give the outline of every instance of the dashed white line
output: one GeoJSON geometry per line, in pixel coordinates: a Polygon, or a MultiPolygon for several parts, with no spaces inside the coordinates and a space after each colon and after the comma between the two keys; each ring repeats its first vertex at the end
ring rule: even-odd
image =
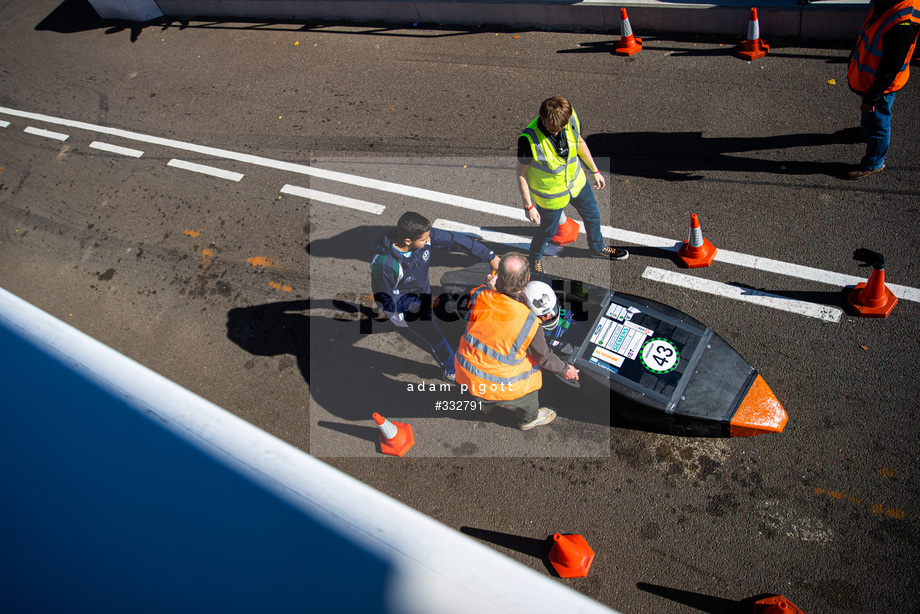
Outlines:
{"type": "Polygon", "coordinates": [[[35,135],[62,141],[68,140],[69,136],[70,135],[46,130],[29,126],[23,130],[24,132],[35,135]]]}
{"type": "Polygon", "coordinates": [[[830,322],[839,322],[843,314],[842,310],[831,307],[770,294],[751,289],[743,288],[701,278],[695,277],[651,267],[647,267],[642,275],[643,278],[683,287],[698,291],[781,310],[830,322]]]}
{"type": "Polygon", "coordinates": [[[10,125],[10,122],[4,120],[0,120],[0,127],[6,128],[7,127],[10,125]]]}
{"type": "Polygon", "coordinates": [[[140,150],[114,145],[107,143],[98,141],[94,141],[88,146],[91,148],[97,149],[113,153],[138,158],[142,156],[144,152],[140,150]]]}
{"type": "MultiPolygon", "coordinates": [[[[503,244],[526,251],[529,250],[531,239],[526,237],[493,231],[489,231],[476,226],[468,225],[448,220],[438,219],[431,225],[439,229],[462,233],[486,242],[503,244]]],[[[557,256],[562,250],[562,248],[553,244],[548,244],[543,255],[552,256],[557,256]]]]}
{"type": "MultiPolygon", "coordinates": [[[[148,143],[166,147],[325,179],[450,205],[479,212],[486,212],[513,219],[527,221],[523,209],[380,180],[293,163],[284,162],[256,156],[108,127],[7,108],[0,106],[0,113],[148,143]]],[[[851,286],[866,279],[720,249],[716,257],[718,261],[837,286],[851,286]]],[[[683,242],[656,236],[603,226],[602,233],[606,238],[626,243],[676,251],[683,242]]],[[[886,284],[899,298],[920,302],[920,289],[894,284],[886,284]]]]}
{"type": "Polygon", "coordinates": [[[485,211],[524,221],[528,221],[521,207],[510,207],[475,199],[339,172],[327,170],[296,163],[285,162],[247,154],[129,131],[120,129],[7,108],[0,106],[0,113],[79,129],[196,153],[207,156],[212,156],[325,179],[378,190],[447,204],[480,212],[485,211]]]}
{"type": "Polygon", "coordinates": [[[378,215],[382,214],[387,207],[374,203],[300,187],[291,185],[286,185],[281,189],[281,193],[294,195],[326,203],[363,211],[378,215]]]}
{"type": "Polygon", "coordinates": [[[243,174],[209,166],[198,164],[177,159],[173,159],[168,162],[167,166],[173,167],[218,177],[239,182],[244,176],[243,174]]]}

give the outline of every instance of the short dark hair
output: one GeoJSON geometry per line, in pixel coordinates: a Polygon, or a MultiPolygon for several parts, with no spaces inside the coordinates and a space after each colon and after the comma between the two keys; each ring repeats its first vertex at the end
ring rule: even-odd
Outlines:
{"type": "Polygon", "coordinates": [[[530,266],[528,258],[524,254],[517,252],[510,252],[501,258],[498,268],[496,286],[497,290],[505,294],[511,294],[520,293],[524,288],[528,282],[530,277],[530,266]]]}
{"type": "Polygon", "coordinates": [[[414,241],[422,237],[431,227],[431,222],[425,217],[415,212],[405,212],[399,219],[397,223],[395,240],[400,241],[407,239],[414,241]]]}
{"type": "Polygon", "coordinates": [[[539,115],[547,129],[563,129],[569,121],[572,115],[572,108],[570,102],[565,98],[561,96],[555,96],[544,101],[541,105],[539,115]]]}

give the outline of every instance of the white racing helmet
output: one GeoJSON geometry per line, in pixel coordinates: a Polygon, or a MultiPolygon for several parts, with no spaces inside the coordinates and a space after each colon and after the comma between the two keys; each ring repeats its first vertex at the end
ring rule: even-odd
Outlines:
{"type": "Polygon", "coordinates": [[[531,281],[523,288],[523,294],[525,298],[525,303],[534,315],[542,319],[548,315],[552,317],[542,322],[543,328],[547,330],[554,330],[558,324],[560,311],[557,299],[555,293],[549,285],[543,282],[537,281],[531,281]]]}

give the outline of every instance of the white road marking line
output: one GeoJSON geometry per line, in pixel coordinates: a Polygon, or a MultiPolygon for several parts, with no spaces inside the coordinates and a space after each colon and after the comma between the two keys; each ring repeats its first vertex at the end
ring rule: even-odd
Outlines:
{"type": "MultiPolygon", "coordinates": [[[[714,261],[727,263],[781,275],[819,282],[839,287],[854,286],[859,283],[866,282],[867,278],[839,273],[726,250],[716,246],[718,250],[714,261]]],[[[677,252],[684,242],[614,228],[609,226],[602,226],[602,235],[607,239],[677,252]]],[[[920,289],[894,284],[885,284],[899,298],[920,302],[920,289]]],[[[583,231],[583,224],[579,223],[583,231]]]]}
{"type": "Polygon", "coordinates": [[[766,293],[751,289],[737,287],[705,279],[672,272],[648,266],[642,274],[643,278],[683,287],[703,292],[785,311],[832,322],[839,322],[843,314],[842,310],[828,306],[816,304],[766,293]]]}
{"type": "Polygon", "coordinates": [[[480,212],[485,211],[512,218],[527,221],[522,208],[505,206],[485,201],[457,196],[449,194],[335,171],[331,171],[296,163],[285,162],[227,150],[148,135],[115,128],[0,107],[0,113],[89,131],[196,153],[207,156],[217,157],[354,185],[447,204],[480,212]]]}
{"type": "MultiPolygon", "coordinates": [[[[838,309],[747,289],[650,267],[647,267],[642,276],[647,279],[681,286],[700,291],[757,304],[833,322],[839,322],[843,312],[838,309]]],[[[487,242],[498,243],[525,250],[529,248],[530,239],[512,234],[485,230],[479,227],[442,219],[436,219],[432,226],[444,230],[466,234],[487,242]]],[[[562,249],[557,246],[548,244],[547,248],[562,249]]]]}
{"type": "Polygon", "coordinates": [[[854,285],[858,283],[866,281],[866,279],[855,276],[836,273],[799,265],[792,264],[770,259],[753,256],[725,250],[719,249],[714,260],[789,276],[803,278],[838,286],[854,285]]]}
{"type": "MultiPolygon", "coordinates": [[[[644,278],[681,286],[696,290],[792,312],[833,322],[839,322],[843,312],[838,309],[733,286],[650,267],[642,274],[644,278]]],[[[481,228],[448,220],[438,219],[432,224],[435,228],[463,233],[484,241],[504,244],[521,249],[529,249],[530,239],[506,233],[485,230],[481,228]]]]}
{"type": "Polygon", "coordinates": [[[239,181],[245,176],[242,174],[222,169],[199,164],[176,159],[173,159],[168,162],[167,166],[179,168],[191,171],[214,176],[234,181],[239,181]]]}
{"type": "MultiPolygon", "coordinates": [[[[233,160],[359,186],[446,204],[479,212],[486,212],[523,221],[528,221],[522,208],[505,206],[480,200],[333,171],[215,148],[108,127],[7,108],[0,106],[0,113],[114,136],[225,159],[233,160]]],[[[773,273],[839,286],[853,285],[866,279],[763,258],[720,250],[715,259],[728,263],[754,268],[773,273]]],[[[607,238],[618,241],[676,251],[683,242],[604,226],[601,233],[607,238]]],[[[920,302],[920,289],[894,284],[886,284],[899,298],[920,302]]]]}
{"type": "Polygon", "coordinates": [[[0,127],[6,128],[7,127],[10,125],[10,122],[4,120],[0,120],[0,127]]]}
{"type": "MultiPolygon", "coordinates": [[[[498,243],[510,246],[528,252],[532,240],[526,237],[493,231],[485,230],[479,227],[464,224],[448,220],[438,219],[431,226],[440,229],[465,234],[489,243],[498,243]]],[[[554,256],[559,254],[563,248],[553,244],[548,244],[543,255],[554,256]]]]}
{"type": "Polygon", "coordinates": [[[300,187],[291,185],[285,185],[281,190],[282,193],[294,195],[318,201],[363,211],[379,215],[385,211],[386,207],[378,204],[351,198],[300,187]]]}
{"type": "MultiPolygon", "coordinates": [[[[678,251],[683,242],[661,237],[614,228],[610,226],[601,226],[602,236],[615,241],[667,250],[672,251],[678,251]]],[[[578,222],[582,232],[584,232],[584,226],[582,222],[578,222]]]]}
{"type": "Polygon", "coordinates": [[[140,150],[118,146],[103,142],[98,141],[94,141],[88,146],[91,148],[97,149],[113,153],[138,158],[142,156],[144,152],[140,150]]]}
{"type": "Polygon", "coordinates": [[[46,130],[29,126],[30,127],[25,128],[24,132],[31,134],[62,141],[69,139],[69,135],[61,133],[46,130]]]}
{"type": "MultiPolygon", "coordinates": [[[[816,281],[839,287],[852,286],[867,281],[867,278],[837,273],[828,271],[730,251],[719,249],[714,260],[783,275],[816,281]]],[[[892,291],[897,296],[906,300],[920,301],[920,290],[906,286],[886,283],[886,287],[892,291]]]]}

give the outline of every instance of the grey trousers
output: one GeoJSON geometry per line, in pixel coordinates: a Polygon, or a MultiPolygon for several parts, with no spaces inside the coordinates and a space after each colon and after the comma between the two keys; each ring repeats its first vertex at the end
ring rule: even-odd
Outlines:
{"type": "Polygon", "coordinates": [[[482,402],[483,411],[487,413],[491,411],[497,406],[515,410],[520,427],[537,419],[539,412],[539,405],[538,390],[535,390],[517,399],[511,400],[491,401],[475,397],[482,402]]]}

